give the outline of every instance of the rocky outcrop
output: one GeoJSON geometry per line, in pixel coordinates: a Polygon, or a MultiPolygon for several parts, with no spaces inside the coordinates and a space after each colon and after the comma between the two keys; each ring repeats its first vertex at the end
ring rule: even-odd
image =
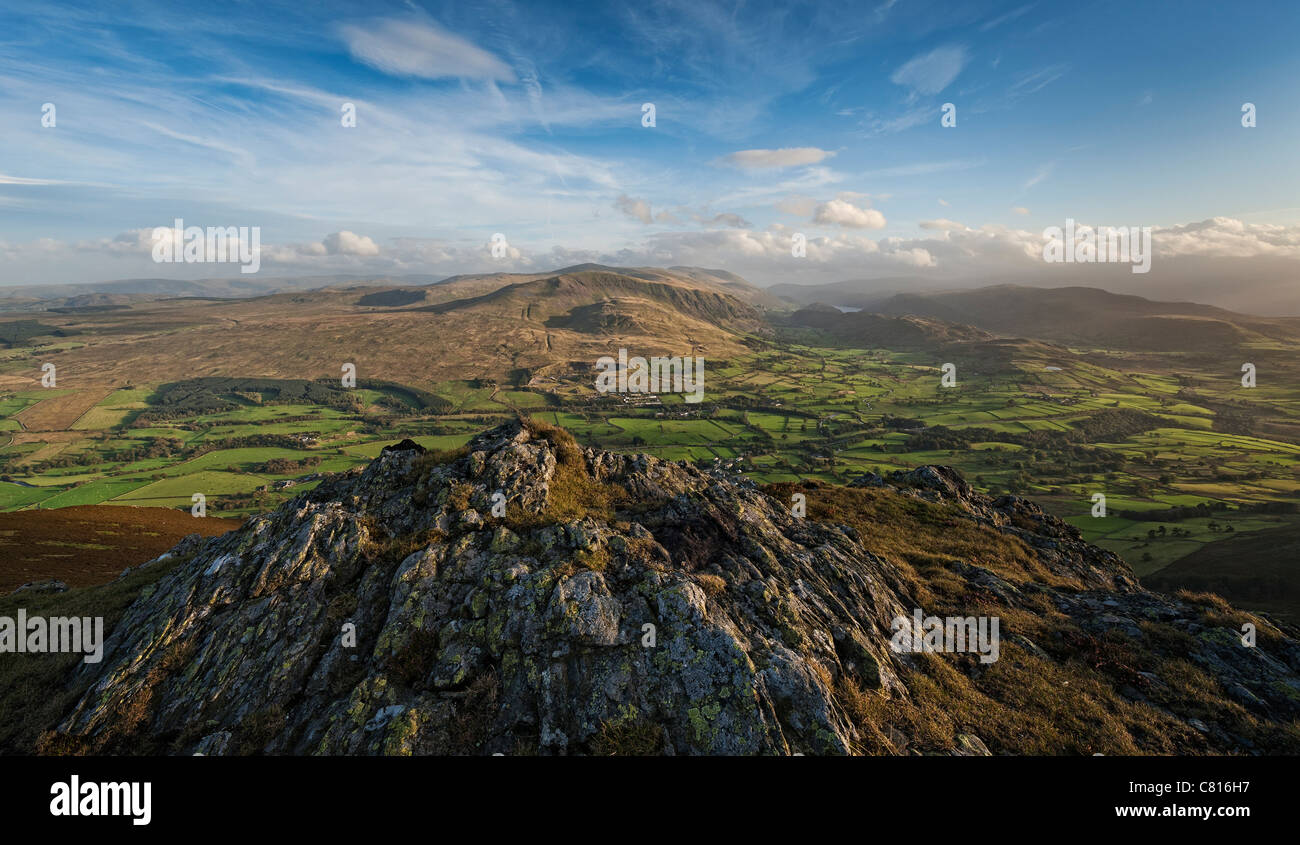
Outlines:
{"type": "MultiPolygon", "coordinates": [[[[409,440],[387,449],[371,465],[338,475],[234,532],[183,550],[191,557],[145,591],[113,630],[102,663],[78,669],[88,690],[44,742],[47,749],[82,753],[325,754],[661,753],[670,754],[842,754],[882,748],[895,752],[981,754],[1009,747],[972,729],[938,740],[908,736],[905,723],[868,724],[864,701],[920,706],[909,679],[921,670],[918,656],[891,649],[891,620],[913,614],[917,590],[898,567],[867,549],[859,528],[795,517],[789,507],[743,478],[649,458],[581,449],[565,433],[525,422],[489,430],[456,454],[430,454],[409,440]]],[[[948,571],[974,591],[1014,608],[1028,592],[1047,597],[1082,631],[1095,624],[1143,639],[1139,621],[1191,619],[1195,607],[1142,590],[1119,558],[1081,542],[1076,531],[1020,498],[982,498],[949,468],[924,467],[877,485],[879,493],[953,512],[983,530],[1025,546],[1055,585],[1016,583],[978,564],[954,561],[948,571]]],[[[1296,719],[1300,649],[1280,635],[1244,662],[1222,630],[1185,629],[1260,720],[1296,719]]],[[[1231,728],[1209,729],[1204,712],[1167,717],[1201,722],[1207,750],[1245,748],[1231,728]]],[[[1016,657],[1060,663],[1062,645],[1021,638],[1016,657]]],[[[1130,683],[1137,702],[1149,688],[1140,678],[1130,683]]],[[[985,672],[977,660],[962,671],[985,672]]]]}

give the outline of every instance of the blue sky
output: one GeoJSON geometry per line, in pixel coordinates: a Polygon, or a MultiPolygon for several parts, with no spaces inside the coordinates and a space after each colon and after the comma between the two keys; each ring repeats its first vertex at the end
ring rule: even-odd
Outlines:
{"type": "Polygon", "coordinates": [[[135,276],[211,277],[229,268],[153,264],[147,242],[152,229],[181,216],[189,226],[261,226],[264,274],[449,273],[488,269],[543,269],[583,260],[722,266],[766,283],[919,273],[984,278],[1024,268],[1046,228],[1070,217],[1095,224],[1156,227],[1158,256],[1294,259],[1300,251],[1300,176],[1297,165],[1300,5],[1288,3],[1023,2],[711,3],[228,3],[35,3],[7,0],[0,25],[0,284],[94,281],[135,276]],[[808,261],[785,261],[795,232],[810,239],[808,261]],[[504,260],[492,260],[486,246],[496,231],[513,247],[504,260]],[[357,126],[340,126],[342,103],[356,104],[357,126]],[[1241,106],[1255,103],[1259,125],[1242,128],[1241,106]],[[956,105],[957,126],[940,126],[942,104],[956,105]],[[655,103],[656,126],[642,127],[642,103],[655,103]],[[40,125],[45,102],[56,106],[56,126],[40,125]]]}

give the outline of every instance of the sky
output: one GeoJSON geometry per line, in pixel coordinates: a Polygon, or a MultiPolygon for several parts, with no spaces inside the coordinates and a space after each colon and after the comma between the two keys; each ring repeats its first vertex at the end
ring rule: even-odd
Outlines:
{"type": "MultiPolygon", "coordinates": [[[[913,276],[944,281],[1055,278],[1041,256],[1044,229],[1071,219],[1093,225],[1152,227],[1156,268],[1215,266],[1201,298],[1229,297],[1223,275],[1237,272],[1292,300],[1300,249],[1300,114],[1293,97],[1300,74],[1300,4],[1249,2],[862,2],[394,2],[79,3],[5,0],[0,24],[0,285],[88,282],[137,277],[196,278],[240,274],[237,265],[156,263],[153,230],[181,218],[187,226],[257,226],[263,275],[426,274],[548,269],[586,261],[631,265],[694,265],[732,270],[760,284],[913,276]],[[1256,126],[1242,126],[1244,103],[1255,105],[1256,126]],[[806,256],[790,254],[796,233],[807,241],[806,256]],[[497,233],[509,248],[491,252],[497,233]],[[942,125],[947,103],[956,125],[942,125]]],[[[1137,293],[1150,278],[1112,272],[1107,276],[1137,293]]],[[[1151,274],[1165,294],[1177,287],[1168,272],[1151,274]]]]}

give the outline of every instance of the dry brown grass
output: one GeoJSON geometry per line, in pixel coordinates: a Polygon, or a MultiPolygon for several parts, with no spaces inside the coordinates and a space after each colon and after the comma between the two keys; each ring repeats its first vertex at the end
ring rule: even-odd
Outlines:
{"type": "Polygon", "coordinates": [[[112,387],[105,385],[90,385],[65,394],[40,401],[12,416],[28,431],[65,431],[71,429],[78,419],[112,392],[112,387]]]}
{"type": "Polygon", "coordinates": [[[712,597],[720,595],[726,590],[727,584],[724,578],[710,574],[698,573],[693,576],[696,582],[703,590],[707,596],[712,597]]]}
{"type": "Polygon", "coordinates": [[[620,723],[608,721],[602,723],[598,734],[590,742],[591,753],[597,756],[656,756],[662,752],[664,743],[664,734],[662,726],[653,723],[632,720],[620,723]]]}
{"type": "Polygon", "coordinates": [[[182,509],[96,505],[0,513],[0,593],[9,592],[26,582],[50,579],[60,580],[72,586],[88,586],[112,581],[126,568],[137,566],[167,551],[188,534],[219,535],[238,528],[243,520],[211,517],[197,518],[182,509]]]}
{"type": "MultiPolygon", "coordinates": [[[[916,654],[902,670],[907,697],[863,689],[842,674],[832,686],[837,704],[859,729],[861,754],[902,754],[899,739],[906,736],[912,751],[933,752],[954,748],[958,732],[978,735],[994,754],[1191,754],[1208,752],[1206,740],[1181,720],[1119,694],[1122,686],[1136,687],[1160,707],[1188,716],[1206,715],[1275,753],[1300,753],[1300,726],[1265,723],[1233,701],[1210,675],[1182,658],[1195,639],[1165,624],[1140,623],[1149,639],[1138,645],[1119,634],[1097,636],[1084,631],[1033,584],[1044,584],[1070,591],[1084,585],[1048,572],[1021,540],[979,525],[951,507],[938,507],[881,490],[819,486],[807,492],[810,519],[853,526],[866,549],[893,565],[901,586],[929,615],[992,615],[1000,618],[1001,656],[995,664],[981,665],[974,655],[916,654]],[[970,584],[948,566],[954,558],[989,569],[1021,591],[1011,603],[970,584]],[[1044,659],[1012,640],[1014,635],[1026,636],[1053,659],[1044,659]],[[1156,673],[1165,685],[1152,685],[1141,672],[1156,673]]],[[[1182,595],[1205,609],[1202,622],[1238,628],[1250,618],[1213,595],[1182,595]]],[[[803,488],[784,483],[766,489],[781,502],[803,488]]],[[[1276,629],[1259,626],[1262,637],[1276,629]]]]}
{"type": "Polygon", "coordinates": [[[507,525],[516,530],[524,530],[544,524],[575,521],[589,516],[605,522],[615,522],[615,507],[628,499],[627,491],[618,485],[597,481],[588,471],[583,450],[571,434],[563,429],[529,417],[521,417],[521,423],[533,436],[547,441],[554,448],[556,455],[556,466],[549,485],[546,507],[542,515],[531,514],[512,506],[507,514],[507,525]]]}
{"type": "MultiPolygon", "coordinates": [[[[35,659],[28,655],[0,654],[0,754],[75,753],[84,750],[80,743],[69,743],[53,736],[38,744],[40,734],[59,722],[85,690],[85,683],[70,680],[83,656],[76,654],[51,654],[35,659]]],[[[176,567],[180,561],[172,560],[142,569],[110,584],[72,589],[62,594],[19,594],[0,597],[0,615],[13,617],[19,608],[25,608],[29,615],[56,616],[104,616],[104,635],[107,639],[127,608],[145,587],[153,584],[176,567]]],[[[140,706],[148,707],[147,695],[141,697],[140,706]]]]}

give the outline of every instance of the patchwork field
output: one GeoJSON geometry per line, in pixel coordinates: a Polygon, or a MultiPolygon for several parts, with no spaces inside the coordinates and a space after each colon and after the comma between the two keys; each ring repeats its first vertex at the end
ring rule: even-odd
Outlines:
{"type": "MultiPolygon", "coordinates": [[[[409,436],[431,449],[452,449],[505,418],[524,412],[568,429],[585,444],[728,468],[767,484],[815,479],[836,484],[927,463],[951,464],[981,491],[1029,496],[1077,526],[1087,539],[1121,554],[1141,576],[1175,572],[1170,566],[1228,541],[1300,525],[1300,369],[1295,355],[1272,352],[1260,388],[1243,388],[1235,367],[1175,354],[1112,352],[1015,341],[903,351],[842,343],[810,329],[748,336],[707,360],[704,403],[687,404],[680,395],[597,394],[590,369],[581,360],[518,373],[508,385],[491,377],[429,382],[419,354],[405,357],[378,382],[363,379],[351,390],[330,379],[202,377],[152,383],[75,382],[75,369],[61,363],[59,388],[44,390],[10,375],[0,398],[0,511],[25,512],[90,505],[168,508],[187,519],[195,494],[203,494],[210,515],[241,517],[270,507],[318,484],[321,475],[366,463],[388,444],[409,436]],[[940,382],[945,363],[955,365],[955,385],[940,382]],[[1097,495],[1105,496],[1105,514],[1093,513],[1097,495]]],[[[0,363],[0,375],[32,367],[50,353],[37,339],[0,363]]]]}
{"type": "Polygon", "coordinates": [[[51,394],[57,391],[57,395],[41,398],[11,417],[28,431],[63,431],[71,429],[84,414],[103,400],[112,388],[100,386],[89,386],[75,389],[51,389],[51,394]]]}

